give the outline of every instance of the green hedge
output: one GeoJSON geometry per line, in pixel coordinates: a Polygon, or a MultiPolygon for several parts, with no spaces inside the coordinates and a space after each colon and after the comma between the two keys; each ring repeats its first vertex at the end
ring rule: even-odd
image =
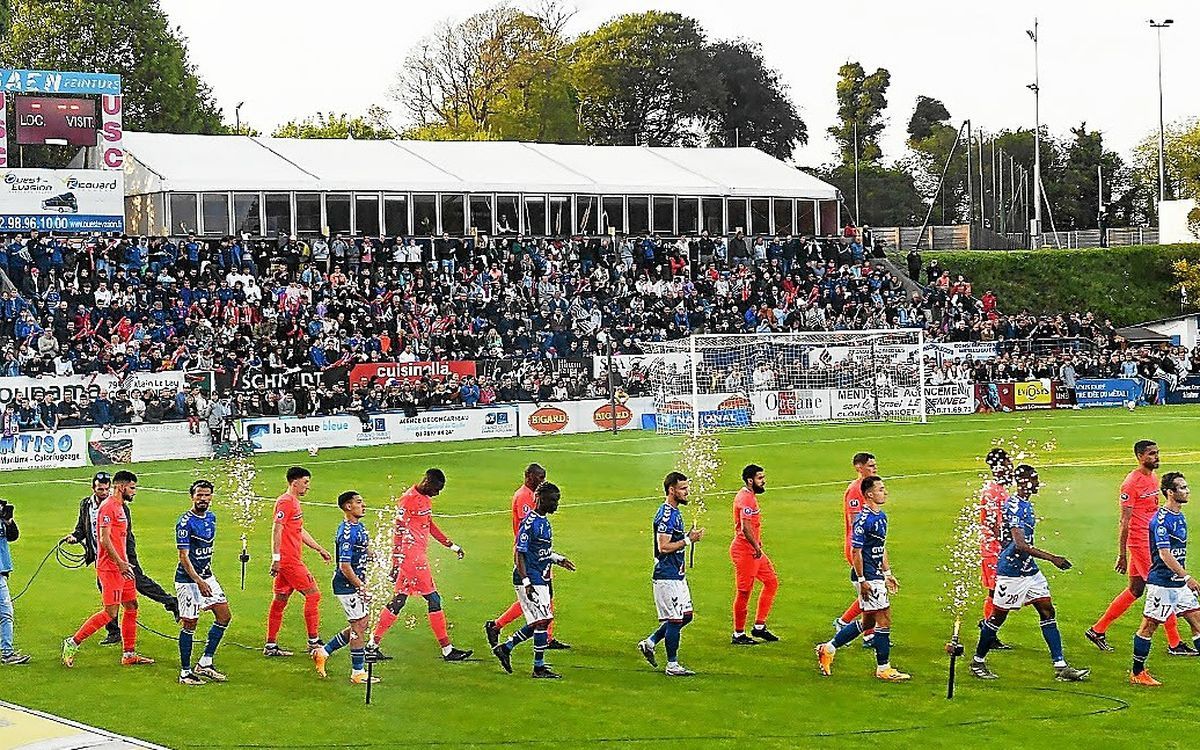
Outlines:
{"type": "Polygon", "coordinates": [[[998,295],[1000,310],[1011,313],[1025,309],[1038,314],[1091,310],[1121,326],[1180,314],[1179,293],[1171,288],[1175,284],[1171,263],[1181,257],[1200,262],[1200,244],[1182,245],[1149,245],[1107,248],[1090,248],[1065,250],[924,252],[923,264],[936,257],[953,278],[960,272],[972,282],[975,295],[980,297],[989,287],[998,295]]]}

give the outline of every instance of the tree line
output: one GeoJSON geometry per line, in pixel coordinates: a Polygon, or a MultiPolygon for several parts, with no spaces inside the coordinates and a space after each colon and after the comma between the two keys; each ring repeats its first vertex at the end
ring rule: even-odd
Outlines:
{"type": "MultiPolygon", "coordinates": [[[[742,39],[712,39],[697,20],[679,13],[653,11],[625,14],[574,36],[566,32],[573,15],[557,0],[543,0],[531,10],[500,4],[459,21],[444,21],[410,50],[389,91],[395,112],[377,104],[361,114],[319,112],[278,125],[271,136],[307,138],[505,140],[612,145],[753,147],[788,161],[810,133],[778,72],[768,65],[758,44],[742,39]]],[[[932,223],[977,223],[996,231],[1021,232],[1031,209],[1034,133],[1028,128],[992,129],[974,122],[967,142],[961,114],[955,118],[933,93],[917,97],[909,116],[905,153],[885,155],[879,141],[887,124],[889,73],[884,67],[869,73],[856,61],[839,67],[833,93],[837,102],[837,121],[827,130],[837,147],[829,162],[806,168],[840,188],[853,206],[856,170],[861,223],[876,225],[919,225],[928,214],[932,223]]],[[[118,72],[125,84],[125,124],[128,129],[180,133],[231,133],[212,92],[189,59],[186,36],[171,24],[156,0],[0,0],[0,58],[11,67],[118,72]]],[[[1060,137],[1044,127],[1041,132],[1043,181],[1048,209],[1044,224],[1063,230],[1153,223],[1157,190],[1157,134],[1138,146],[1129,161],[1105,145],[1103,133],[1082,122],[1060,137]]],[[[1200,121],[1174,125],[1167,134],[1168,197],[1196,197],[1200,190],[1200,121]]],[[[49,161],[62,157],[45,148],[31,155],[49,161]]],[[[259,134],[252,126],[242,125],[242,134],[259,134]]]]}

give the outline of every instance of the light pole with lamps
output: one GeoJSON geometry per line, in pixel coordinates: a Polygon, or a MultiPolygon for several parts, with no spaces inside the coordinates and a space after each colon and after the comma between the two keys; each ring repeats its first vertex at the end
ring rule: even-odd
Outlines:
{"type": "Polygon", "coordinates": [[[1035,134],[1034,173],[1033,198],[1035,211],[1033,225],[1031,231],[1032,247],[1040,247],[1042,210],[1041,195],[1040,131],[1040,96],[1038,50],[1038,23],[1035,17],[1033,29],[1025,31],[1034,44],[1035,81],[1027,86],[1034,94],[1035,100],[1035,134]]]}
{"type": "Polygon", "coordinates": [[[239,135],[241,134],[240,119],[240,110],[245,102],[243,101],[237,104],[235,108],[235,133],[239,135]]]}
{"type": "Polygon", "coordinates": [[[1162,62],[1162,54],[1161,33],[1164,28],[1170,27],[1173,23],[1173,19],[1166,19],[1160,23],[1151,18],[1148,25],[1156,30],[1157,44],[1157,56],[1159,127],[1158,167],[1159,177],[1159,203],[1163,202],[1165,198],[1165,131],[1163,101],[1162,62]]]}

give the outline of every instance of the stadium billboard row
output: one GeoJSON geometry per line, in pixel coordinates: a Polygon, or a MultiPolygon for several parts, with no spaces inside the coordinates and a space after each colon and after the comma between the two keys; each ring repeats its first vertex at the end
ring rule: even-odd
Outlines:
{"type": "Polygon", "coordinates": [[[477,375],[476,362],[468,360],[453,360],[449,361],[420,361],[396,363],[369,363],[356,365],[349,371],[350,388],[361,387],[377,379],[386,383],[393,380],[416,381],[427,375],[436,380],[445,379],[451,375],[464,376],[473,376],[477,375]]]}
{"type": "Polygon", "coordinates": [[[84,395],[94,397],[102,391],[112,392],[118,389],[131,390],[156,390],[166,388],[179,389],[189,383],[188,373],[180,371],[130,373],[123,378],[109,374],[87,375],[27,377],[23,376],[0,378],[0,411],[16,398],[25,397],[37,402],[48,393],[52,395],[55,401],[61,401],[64,395],[70,395],[76,402],[84,395]]]}
{"type": "Polygon", "coordinates": [[[88,457],[89,463],[94,466],[178,459],[203,458],[213,454],[207,426],[202,426],[199,435],[190,431],[186,422],[166,422],[155,424],[112,425],[87,429],[88,457]]]}
{"type": "Polygon", "coordinates": [[[125,227],[124,212],[124,174],[118,171],[55,169],[27,169],[9,168],[0,173],[0,231],[8,232],[47,231],[75,233],[106,232],[123,232],[125,227]]]}
{"type": "Polygon", "coordinates": [[[1133,379],[1122,378],[1118,379],[1081,379],[1077,381],[1076,386],[1077,403],[1082,407],[1115,407],[1124,406],[1131,401],[1136,403],[1140,398],[1143,390],[1141,384],[1133,379]]]}
{"type": "Polygon", "coordinates": [[[83,429],[67,429],[52,433],[41,431],[23,432],[0,438],[0,470],[36,469],[78,467],[87,466],[87,432],[83,429]]]}
{"type": "Polygon", "coordinates": [[[653,399],[649,397],[637,397],[617,404],[615,414],[608,399],[597,399],[561,402],[521,403],[516,405],[521,436],[532,436],[556,434],[573,434],[612,431],[614,420],[618,430],[642,429],[642,415],[655,413],[653,399]]]}

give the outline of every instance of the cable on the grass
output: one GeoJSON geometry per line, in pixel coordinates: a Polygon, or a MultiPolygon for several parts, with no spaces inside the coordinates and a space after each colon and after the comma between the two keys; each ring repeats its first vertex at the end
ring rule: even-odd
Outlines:
{"type": "Polygon", "coordinates": [[[63,546],[63,542],[59,541],[43,558],[19,593],[11,597],[14,602],[27,592],[51,556],[55,557],[57,563],[61,566],[68,569],[76,569],[84,566],[85,557],[83,553],[69,550],[63,546]]]}
{"type": "MultiPolygon", "coordinates": [[[[146,624],[138,618],[137,625],[147,631],[166,640],[178,642],[178,636],[174,636],[160,631],[146,624]]],[[[259,651],[260,647],[243,644],[236,641],[229,640],[224,642],[229,644],[246,650],[259,651]]]]}

